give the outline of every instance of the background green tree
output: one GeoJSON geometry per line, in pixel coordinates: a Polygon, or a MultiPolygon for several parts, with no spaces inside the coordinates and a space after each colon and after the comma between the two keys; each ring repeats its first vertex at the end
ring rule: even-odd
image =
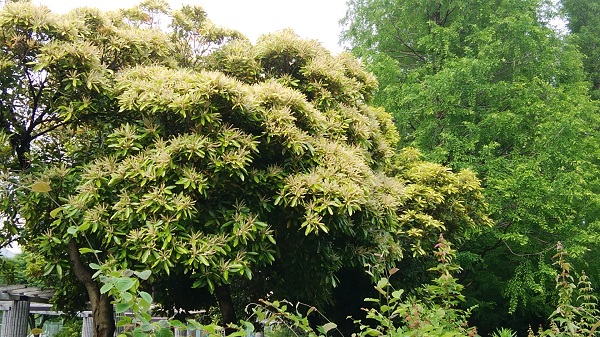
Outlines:
{"type": "Polygon", "coordinates": [[[2,257],[0,263],[0,284],[4,285],[11,284],[27,284],[27,275],[24,273],[27,269],[27,262],[24,254],[19,254],[12,257],[2,257]]]}
{"type": "Polygon", "coordinates": [[[597,114],[588,95],[588,85],[577,48],[563,40],[548,25],[544,2],[524,0],[504,1],[405,1],[374,0],[370,1],[352,1],[344,22],[346,26],[343,38],[351,44],[354,53],[368,62],[370,68],[380,80],[380,89],[374,100],[393,114],[404,145],[414,146],[422,150],[426,158],[459,169],[471,167],[481,178],[496,226],[472,236],[460,246],[461,263],[465,269],[461,280],[467,284],[466,297],[480,306],[474,316],[483,332],[505,324],[523,328],[547,317],[552,310],[547,301],[553,296],[550,263],[551,249],[558,240],[562,241],[579,261],[598,271],[595,253],[598,234],[597,161],[597,114]]]}
{"type": "Polygon", "coordinates": [[[600,2],[596,1],[585,1],[563,0],[561,2],[569,32],[570,41],[576,45],[584,56],[583,61],[584,68],[591,83],[592,87],[592,97],[597,100],[600,99],[600,52],[598,47],[600,43],[600,2]]]}

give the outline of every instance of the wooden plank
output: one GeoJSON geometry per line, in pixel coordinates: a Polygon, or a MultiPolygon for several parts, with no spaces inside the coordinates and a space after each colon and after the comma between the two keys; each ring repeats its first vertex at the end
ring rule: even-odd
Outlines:
{"type": "MultiPolygon", "coordinates": [[[[10,285],[8,286],[4,286],[0,287],[0,292],[12,293],[15,292],[21,291],[29,288],[25,285],[10,285]]],[[[29,289],[31,289],[30,287],[29,289]]]]}
{"type": "Polygon", "coordinates": [[[41,290],[34,290],[30,291],[25,291],[20,293],[20,295],[24,296],[33,297],[45,298],[50,299],[53,295],[54,292],[53,291],[41,290]]]}
{"type": "Polygon", "coordinates": [[[0,293],[0,301],[12,301],[21,300],[21,296],[16,295],[12,295],[8,293],[0,293]]]}
{"type": "Polygon", "coordinates": [[[0,300],[10,301],[17,300],[29,300],[30,302],[43,303],[48,303],[53,296],[54,290],[42,289],[38,287],[29,287],[25,285],[7,285],[5,286],[0,286],[0,300]]]}

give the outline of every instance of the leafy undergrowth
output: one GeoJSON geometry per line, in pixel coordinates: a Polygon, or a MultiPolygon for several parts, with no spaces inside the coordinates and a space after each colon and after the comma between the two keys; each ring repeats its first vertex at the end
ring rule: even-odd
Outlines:
{"type": "MultiPolygon", "coordinates": [[[[378,298],[368,298],[364,300],[372,304],[372,308],[366,310],[366,321],[356,320],[357,332],[351,335],[356,337],[373,336],[403,337],[408,336],[479,336],[476,327],[469,326],[467,321],[473,308],[461,309],[460,305],[465,299],[462,294],[463,286],[457,282],[455,275],[462,268],[453,262],[456,253],[451,244],[441,235],[433,250],[439,264],[429,270],[437,276],[430,282],[417,290],[414,295],[407,296],[402,289],[395,289],[389,279],[400,270],[393,268],[382,278],[372,275],[376,282],[375,288],[379,294],[378,298]]],[[[150,294],[139,290],[139,279],[149,278],[149,272],[115,271],[103,266],[93,265],[98,271],[96,276],[104,283],[103,290],[115,298],[117,313],[129,311],[134,315],[122,318],[116,325],[127,329],[118,337],[172,337],[175,329],[203,330],[209,336],[222,336],[226,333],[230,336],[247,336],[256,333],[257,327],[263,327],[265,336],[278,337],[296,336],[317,337],[342,334],[335,323],[330,321],[314,307],[303,304],[294,304],[287,301],[262,301],[248,308],[251,314],[247,321],[224,328],[215,323],[206,325],[191,319],[184,322],[177,320],[151,321],[150,309],[152,301],[150,294]],[[325,324],[314,326],[309,321],[309,315],[320,315],[325,324]]],[[[600,326],[600,314],[589,278],[582,272],[577,282],[572,274],[572,268],[566,259],[568,255],[559,242],[554,259],[557,270],[556,285],[559,300],[556,309],[550,318],[549,328],[529,329],[529,337],[560,336],[594,336],[600,326]]],[[[496,337],[511,337],[517,335],[512,330],[500,328],[491,336],[496,337]]]]}

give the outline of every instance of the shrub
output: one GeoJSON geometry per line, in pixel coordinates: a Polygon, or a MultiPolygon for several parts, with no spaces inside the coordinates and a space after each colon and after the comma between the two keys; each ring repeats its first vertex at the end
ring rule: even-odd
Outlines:
{"type": "Polygon", "coordinates": [[[82,336],[81,331],[82,333],[82,320],[76,318],[72,318],[70,319],[66,319],[63,321],[63,325],[62,329],[53,337],[80,337],[82,336]]]}

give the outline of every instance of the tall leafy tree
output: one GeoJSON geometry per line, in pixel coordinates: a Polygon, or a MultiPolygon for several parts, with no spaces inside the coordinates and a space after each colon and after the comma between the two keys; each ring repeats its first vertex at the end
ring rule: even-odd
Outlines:
{"type": "Polygon", "coordinates": [[[596,100],[600,99],[600,27],[600,2],[596,1],[584,1],[562,0],[561,3],[567,22],[567,26],[570,32],[571,41],[577,45],[584,57],[583,62],[585,70],[592,85],[592,95],[596,100]]]}
{"type": "MultiPolygon", "coordinates": [[[[440,1],[373,0],[369,1],[352,1],[344,22],[346,26],[343,38],[352,44],[353,52],[369,62],[371,68],[380,80],[380,89],[375,101],[393,113],[404,144],[419,147],[430,160],[446,164],[456,169],[471,167],[481,177],[496,225],[490,230],[474,236],[463,246],[464,278],[472,299],[479,302],[483,328],[512,323],[528,317],[546,317],[552,309],[546,304],[551,292],[549,265],[552,248],[558,240],[584,260],[593,253],[598,232],[597,165],[597,117],[588,97],[580,54],[551,30],[541,15],[543,2],[529,0],[497,1],[440,1]],[[518,312],[518,317],[497,313],[518,312]]],[[[594,259],[586,259],[592,269],[597,270],[598,266],[594,259]]]]}
{"type": "Polygon", "coordinates": [[[236,320],[230,284],[237,280],[249,280],[258,297],[273,289],[278,295],[315,300],[329,298],[341,267],[370,264],[383,270],[391,267],[406,254],[424,255],[423,242],[434,242],[440,232],[461,233],[468,227],[481,227],[488,223],[479,181],[470,170],[453,172],[444,166],[424,161],[412,148],[396,153],[398,134],[389,114],[369,105],[378,82],[351,54],[333,56],[315,41],[304,41],[288,30],[264,36],[254,46],[236,32],[213,26],[200,8],[187,7],[172,12],[160,1],[148,1],[133,9],[114,14],[84,8],[64,16],[54,16],[46,8],[24,3],[7,3],[0,14],[3,35],[6,82],[3,93],[2,160],[6,162],[2,193],[12,198],[1,210],[10,217],[4,229],[35,250],[47,261],[46,270],[71,281],[76,279],[86,288],[96,324],[96,336],[111,336],[114,326],[111,303],[89,263],[136,270],[151,269],[152,277],[143,284],[162,296],[166,305],[181,306],[167,298],[172,282],[197,286],[216,297],[225,324],[236,320]],[[162,32],[157,18],[173,18],[169,30],[162,32]]]}
{"type": "MultiPolygon", "coordinates": [[[[105,14],[93,9],[79,9],[62,16],[53,15],[46,7],[35,6],[26,2],[6,2],[0,14],[0,73],[1,88],[0,99],[0,139],[2,143],[1,159],[2,231],[3,245],[16,240],[26,245],[32,238],[47,232],[47,224],[35,217],[56,207],[54,201],[44,200],[37,209],[27,209],[20,198],[25,196],[21,187],[27,185],[34,175],[45,169],[53,167],[60,172],[88,161],[103,150],[105,130],[110,130],[113,121],[127,121],[127,116],[118,113],[118,104],[112,92],[115,72],[135,64],[176,64],[171,55],[174,49],[168,36],[152,28],[152,16],[148,15],[139,19],[126,12],[105,14]],[[137,29],[143,23],[147,29],[137,29]],[[23,227],[23,217],[29,221],[23,227]]],[[[68,275],[71,279],[64,284],[70,294],[76,279],[84,283],[95,315],[97,336],[113,335],[112,308],[109,299],[101,293],[98,284],[90,282],[91,272],[85,268],[72,270],[68,275]]],[[[150,12],[164,7],[165,3],[149,2],[136,12],[150,12]]],[[[60,248],[53,257],[79,256],[79,251],[60,248]]],[[[63,270],[57,263],[55,269],[61,277],[63,270]]],[[[207,29],[205,34],[210,35],[213,30],[207,29]]],[[[181,15],[182,20],[188,16],[181,15]]]]}
{"type": "Polygon", "coordinates": [[[22,254],[19,254],[13,257],[2,257],[0,261],[0,284],[4,285],[11,284],[25,284],[28,282],[26,273],[27,265],[26,257],[22,254]]]}

